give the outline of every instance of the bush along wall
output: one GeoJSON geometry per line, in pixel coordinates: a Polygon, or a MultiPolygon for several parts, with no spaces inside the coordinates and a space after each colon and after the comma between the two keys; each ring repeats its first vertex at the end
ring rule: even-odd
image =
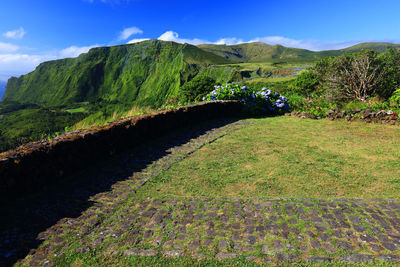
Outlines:
{"type": "MultiPolygon", "coordinates": [[[[332,120],[343,119],[350,121],[362,121],[368,123],[379,123],[393,125],[399,125],[400,121],[399,114],[390,110],[388,111],[382,110],[378,111],[374,111],[371,109],[366,109],[364,110],[360,109],[356,109],[352,111],[348,111],[337,109],[329,109],[326,113],[325,117],[332,120]]],[[[320,119],[322,118],[309,113],[303,112],[294,111],[289,114],[301,118],[320,119]]]]}
{"type": "Polygon", "coordinates": [[[285,97],[276,92],[272,92],[271,90],[264,87],[259,91],[250,89],[245,86],[240,87],[238,84],[232,84],[227,84],[224,86],[214,86],[215,89],[204,97],[203,100],[211,101],[222,100],[238,100],[243,104],[244,108],[244,112],[248,115],[282,115],[290,108],[285,97]]]}
{"type": "Polygon", "coordinates": [[[100,158],[107,157],[112,153],[130,146],[141,144],[185,126],[194,125],[205,120],[227,117],[237,117],[241,115],[243,105],[237,101],[217,101],[215,102],[207,102],[185,107],[122,119],[103,126],[98,126],[85,130],[80,130],[63,134],[53,139],[29,143],[21,146],[14,150],[0,153],[0,190],[2,194],[12,195],[29,191],[33,191],[41,185],[57,180],[70,173],[85,167],[100,158]]]}

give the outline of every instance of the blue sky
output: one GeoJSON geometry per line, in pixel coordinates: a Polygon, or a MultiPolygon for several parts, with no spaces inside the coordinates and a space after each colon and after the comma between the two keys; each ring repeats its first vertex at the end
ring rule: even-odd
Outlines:
{"type": "Polygon", "coordinates": [[[400,17],[397,13],[400,9],[400,1],[370,0],[359,1],[351,0],[308,0],[243,1],[179,0],[20,0],[1,0],[0,8],[0,80],[32,71],[41,62],[66,57],[73,57],[93,47],[123,44],[144,39],[159,39],[196,44],[207,43],[234,44],[244,42],[256,41],[314,50],[338,49],[366,41],[384,41],[400,43],[400,17]]]}

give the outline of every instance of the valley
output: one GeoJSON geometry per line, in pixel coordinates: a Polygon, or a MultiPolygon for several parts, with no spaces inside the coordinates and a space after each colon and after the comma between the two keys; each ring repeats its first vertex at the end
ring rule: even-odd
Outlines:
{"type": "MultiPolygon", "coordinates": [[[[188,103],[181,95],[180,88],[195,77],[200,76],[212,78],[216,84],[237,83],[259,89],[267,87],[282,94],[287,91],[292,80],[306,69],[313,65],[316,60],[330,56],[335,56],[368,48],[383,52],[393,44],[386,43],[365,43],[344,49],[317,52],[306,50],[262,43],[248,43],[230,46],[224,45],[199,45],[181,44],[156,40],[149,40],[133,44],[94,48],[76,58],[69,58],[41,63],[32,73],[8,79],[7,90],[0,105],[2,120],[0,120],[0,151],[8,150],[27,142],[55,136],[61,132],[98,125],[103,125],[110,121],[123,117],[147,113],[153,110],[171,108],[188,103]]],[[[5,85],[0,83],[0,96],[2,91],[5,85]]]]}

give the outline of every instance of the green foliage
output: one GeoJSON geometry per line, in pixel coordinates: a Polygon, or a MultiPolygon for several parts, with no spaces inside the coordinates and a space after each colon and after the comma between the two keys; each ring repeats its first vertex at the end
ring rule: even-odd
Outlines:
{"type": "Polygon", "coordinates": [[[183,85],[180,89],[180,90],[185,101],[191,101],[200,100],[208,93],[212,90],[216,82],[216,80],[210,77],[201,75],[197,75],[195,78],[188,82],[183,85]]]}
{"type": "Polygon", "coordinates": [[[303,72],[299,74],[295,80],[291,83],[291,88],[295,93],[302,94],[309,96],[314,93],[316,93],[318,86],[320,83],[318,77],[312,70],[308,70],[303,72]]]}

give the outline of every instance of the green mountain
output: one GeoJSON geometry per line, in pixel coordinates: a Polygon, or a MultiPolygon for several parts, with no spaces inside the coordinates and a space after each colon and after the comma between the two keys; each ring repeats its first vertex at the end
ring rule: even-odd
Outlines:
{"type": "Polygon", "coordinates": [[[198,47],[204,50],[215,54],[237,63],[242,62],[258,62],[275,61],[298,62],[311,62],[325,57],[341,55],[345,53],[350,53],[359,51],[363,49],[370,49],[375,50],[378,52],[382,52],[386,51],[388,47],[395,47],[399,49],[400,45],[388,43],[363,43],[343,49],[337,50],[316,51],[312,51],[304,49],[285,47],[281,45],[271,45],[260,42],[254,42],[252,43],[246,43],[235,45],[224,45],[206,44],[198,45],[198,47]]]}
{"type": "Polygon", "coordinates": [[[385,42],[370,42],[366,43],[361,43],[341,50],[348,53],[357,52],[363,49],[369,49],[374,50],[380,53],[384,52],[390,47],[396,48],[400,48],[400,44],[396,44],[385,42]]]}
{"type": "Polygon", "coordinates": [[[193,45],[155,40],[150,40],[138,43],[118,46],[94,48],[78,57],[51,61],[40,64],[34,71],[18,78],[9,78],[3,101],[7,102],[30,103],[51,106],[58,106],[81,102],[96,102],[103,101],[146,105],[158,107],[165,103],[167,97],[176,95],[180,85],[195,75],[202,69],[212,64],[221,64],[230,63],[230,61],[217,55],[203,50],[193,45]]]}

